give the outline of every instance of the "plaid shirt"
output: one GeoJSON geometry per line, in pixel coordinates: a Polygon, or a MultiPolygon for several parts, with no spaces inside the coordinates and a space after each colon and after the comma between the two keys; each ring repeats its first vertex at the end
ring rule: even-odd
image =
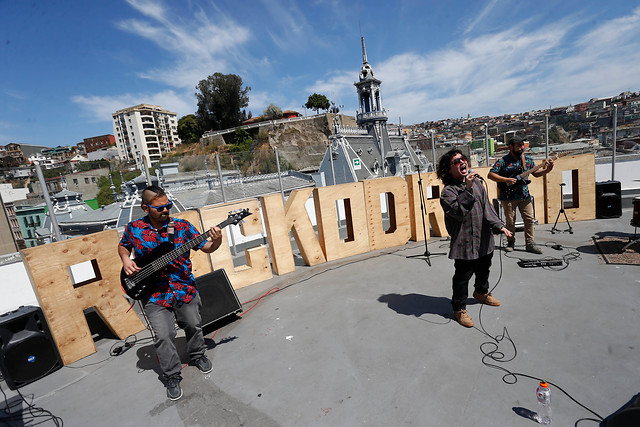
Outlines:
{"type": "MultiPolygon", "coordinates": [[[[174,299],[184,303],[190,302],[197,293],[196,282],[191,270],[190,251],[188,251],[166,266],[160,273],[156,287],[156,291],[152,293],[149,300],[156,304],[170,308],[174,299]]],[[[126,227],[119,244],[132,251],[137,259],[148,254],[160,244],[169,241],[169,235],[167,231],[168,219],[162,227],[156,230],[151,225],[147,216],[140,219],[130,222],[126,227]]],[[[192,224],[185,220],[174,218],[174,247],[180,246],[196,237],[200,234],[192,224]]],[[[206,241],[195,248],[199,249],[205,245],[206,241]]]]}
{"type": "Polygon", "coordinates": [[[494,248],[493,228],[497,230],[505,226],[497,215],[489,202],[488,197],[481,182],[476,179],[471,189],[466,189],[466,185],[462,182],[455,184],[449,184],[444,187],[440,198],[440,202],[445,214],[445,223],[447,230],[451,237],[450,251],[448,257],[452,259],[473,260],[492,253],[494,248]]]}
{"type": "MultiPolygon", "coordinates": [[[[510,153],[509,153],[497,161],[491,169],[490,171],[504,177],[514,177],[518,174],[535,167],[535,163],[532,157],[528,155],[525,155],[525,164],[523,167],[521,157],[514,159],[510,153]]],[[[519,186],[507,195],[501,193],[498,198],[501,200],[521,200],[529,198],[530,194],[528,189],[528,185],[524,184],[524,185],[519,186]]]]}

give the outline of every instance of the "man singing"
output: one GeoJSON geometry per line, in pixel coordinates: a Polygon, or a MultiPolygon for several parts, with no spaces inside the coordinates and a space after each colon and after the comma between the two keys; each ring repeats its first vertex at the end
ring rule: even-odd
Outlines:
{"type": "Polygon", "coordinates": [[[455,271],[452,281],[453,294],[451,302],[456,321],[463,326],[471,327],[475,324],[466,311],[469,281],[475,273],[475,280],[473,296],[476,300],[491,306],[500,306],[500,301],[489,292],[489,276],[494,247],[493,229],[504,233],[508,238],[512,236],[490,205],[488,197],[478,175],[470,172],[467,159],[461,151],[453,149],[440,158],[436,172],[439,179],[445,184],[440,199],[445,215],[445,225],[451,238],[449,258],[454,260],[455,271]]]}

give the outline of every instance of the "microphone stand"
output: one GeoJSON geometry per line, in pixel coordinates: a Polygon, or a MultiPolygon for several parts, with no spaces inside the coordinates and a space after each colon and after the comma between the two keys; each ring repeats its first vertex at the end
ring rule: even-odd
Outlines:
{"type": "Polygon", "coordinates": [[[408,258],[425,257],[425,260],[430,267],[431,265],[430,256],[431,254],[428,249],[428,242],[426,232],[425,213],[426,215],[426,203],[424,197],[423,191],[422,180],[420,172],[420,165],[416,164],[419,179],[418,182],[418,186],[420,199],[420,203],[422,216],[423,234],[424,234],[425,250],[424,254],[420,255],[412,255],[405,257],[408,258]]]}

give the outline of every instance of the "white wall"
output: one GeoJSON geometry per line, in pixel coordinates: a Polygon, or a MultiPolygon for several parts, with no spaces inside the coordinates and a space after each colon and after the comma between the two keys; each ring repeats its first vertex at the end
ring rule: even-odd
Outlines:
{"type": "Polygon", "coordinates": [[[16,309],[23,305],[28,305],[39,306],[37,299],[32,287],[24,265],[21,261],[0,266],[0,277],[3,277],[0,281],[0,294],[3,296],[0,299],[0,315],[16,309]]]}

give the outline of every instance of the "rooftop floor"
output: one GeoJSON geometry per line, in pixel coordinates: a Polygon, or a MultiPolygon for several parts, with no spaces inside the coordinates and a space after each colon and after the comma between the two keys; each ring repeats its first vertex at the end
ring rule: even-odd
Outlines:
{"type": "MultiPolygon", "coordinates": [[[[536,241],[545,248],[542,257],[524,252],[520,231],[515,253],[496,251],[490,279],[494,295],[502,300],[502,307],[486,307],[470,299],[468,309],[477,326],[467,330],[453,321],[450,303],[453,262],[446,257],[449,242],[436,239],[428,241],[430,265],[424,258],[425,242],[417,242],[311,267],[300,264],[296,271],[236,291],[245,308],[243,316],[206,335],[214,371],[204,376],[193,367],[183,368],[183,398],[174,402],[167,399],[148,332],[138,333],[136,345],[118,356],[110,356],[110,349],[122,343],[107,334],[96,339],[97,352],[19,389],[27,401],[56,415],[68,426],[390,426],[532,426],[537,382],[543,378],[551,382],[553,425],[572,426],[581,418],[602,419],[616,412],[640,392],[638,336],[639,265],[604,265],[591,236],[632,235],[631,210],[627,201],[622,217],[572,223],[573,233],[551,233],[552,223],[536,226],[536,241]],[[545,257],[570,260],[563,268],[520,268],[517,260],[545,257]],[[562,250],[551,249],[553,242],[563,245],[562,250]]],[[[43,419],[34,420],[19,396],[2,382],[3,392],[21,415],[12,421],[0,412],[0,422],[12,426],[33,425],[43,419]]],[[[178,344],[186,364],[184,337],[180,332],[178,344]]],[[[598,425],[592,421],[580,421],[579,426],[598,425]]],[[[560,222],[558,228],[565,231],[568,224],[560,222]]],[[[50,419],[42,425],[55,425],[50,419]]]]}

